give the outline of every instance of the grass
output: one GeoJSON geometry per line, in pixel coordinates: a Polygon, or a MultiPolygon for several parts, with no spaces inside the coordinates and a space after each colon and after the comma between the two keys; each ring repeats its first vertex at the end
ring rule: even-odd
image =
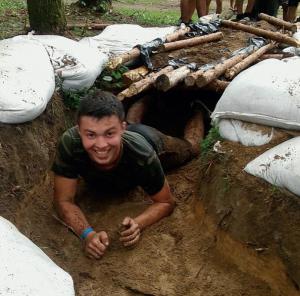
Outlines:
{"type": "Polygon", "coordinates": [[[26,10],[27,6],[25,0],[0,0],[0,24],[2,24],[0,32],[0,40],[15,36],[20,34],[24,34],[24,30],[27,19],[26,10]]]}
{"type": "Polygon", "coordinates": [[[214,145],[217,141],[221,139],[219,132],[219,130],[217,126],[213,126],[209,131],[207,135],[203,141],[201,143],[201,157],[203,158],[205,157],[211,152],[214,145]]]}
{"type": "Polygon", "coordinates": [[[2,15],[7,11],[13,11],[22,9],[26,8],[26,4],[25,1],[21,0],[1,0],[0,3],[0,15],[2,15]]]}
{"type": "Polygon", "coordinates": [[[97,88],[93,87],[89,89],[84,89],[80,91],[75,92],[69,91],[62,91],[62,95],[65,106],[72,110],[77,110],[82,98],[89,94],[93,93],[96,89],[97,88]]]}
{"type": "Polygon", "coordinates": [[[141,10],[130,8],[126,8],[116,7],[114,10],[116,13],[129,17],[135,22],[140,24],[151,25],[176,25],[177,22],[179,18],[179,10],[177,11],[152,11],[148,9],[141,9],[141,10]]]}
{"type": "Polygon", "coordinates": [[[124,4],[132,4],[130,5],[139,4],[144,4],[151,5],[160,4],[161,2],[161,0],[116,0],[113,2],[118,2],[124,4]]]}

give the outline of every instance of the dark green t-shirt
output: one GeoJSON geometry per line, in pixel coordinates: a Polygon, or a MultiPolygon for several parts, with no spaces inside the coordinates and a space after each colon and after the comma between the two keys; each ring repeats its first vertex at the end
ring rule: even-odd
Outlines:
{"type": "Polygon", "coordinates": [[[76,126],[64,132],[59,142],[55,160],[52,167],[55,174],[70,178],[76,178],[81,177],[94,189],[104,192],[123,191],[127,191],[137,186],[141,186],[149,195],[155,194],[161,190],[164,184],[165,176],[159,158],[151,145],[146,140],[143,136],[135,132],[125,131],[122,137],[123,145],[122,154],[117,166],[110,170],[100,170],[89,157],[87,153],[84,149],[76,126]]]}

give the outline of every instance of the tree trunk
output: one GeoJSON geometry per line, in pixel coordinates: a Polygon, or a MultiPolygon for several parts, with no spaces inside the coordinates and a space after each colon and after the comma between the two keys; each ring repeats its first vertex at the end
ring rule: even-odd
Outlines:
{"type": "Polygon", "coordinates": [[[52,34],[60,34],[65,31],[66,25],[66,21],[64,5],[63,0],[27,0],[27,4],[30,24],[31,29],[36,31],[37,33],[52,34]]]}

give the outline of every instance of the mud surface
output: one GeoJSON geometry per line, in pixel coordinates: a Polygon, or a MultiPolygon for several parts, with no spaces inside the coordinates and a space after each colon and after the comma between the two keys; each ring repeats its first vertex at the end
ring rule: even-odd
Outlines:
{"type": "Polygon", "coordinates": [[[69,231],[53,219],[51,215],[48,182],[40,189],[27,198],[26,206],[18,213],[17,225],[55,261],[72,275],[76,285],[77,295],[227,295],[272,295],[270,288],[262,281],[239,270],[222,256],[216,248],[215,233],[205,226],[203,214],[194,210],[199,196],[197,192],[198,183],[195,177],[198,173],[199,163],[195,161],[167,176],[177,201],[176,211],[171,216],[145,231],[138,246],[133,249],[124,249],[117,240],[117,231],[118,225],[125,215],[134,215],[144,209],[147,205],[147,200],[139,190],[135,191],[124,197],[109,201],[105,200],[96,202],[88,197],[85,201],[80,203],[93,225],[98,229],[106,229],[112,238],[110,249],[101,261],[91,261],[82,254],[80,241],[69,231]]]}

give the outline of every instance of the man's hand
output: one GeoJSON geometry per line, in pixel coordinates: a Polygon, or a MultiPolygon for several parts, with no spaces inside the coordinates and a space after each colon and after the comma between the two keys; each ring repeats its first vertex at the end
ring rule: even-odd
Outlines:
{"type": "Polygon", "coordinates": [[[127,217],[123,220],[122,225],[122,229],[124,229],[120,232],[121,238],[120,236],[120,241],[122,242],[125,247],[129,247],[135,245],[138,241],[140,237],[141,233],[141,231],[140,227],[133,218],[127,217]]]}
{"type": "Polygon", "coordinates": [[[107,233],[103,231],[96,233],[96,231],[92,232],[86,237],[85,242],[85,251],[88,257],[92,259],[101,259],[109,245],[109,241],[107,233]]]}

